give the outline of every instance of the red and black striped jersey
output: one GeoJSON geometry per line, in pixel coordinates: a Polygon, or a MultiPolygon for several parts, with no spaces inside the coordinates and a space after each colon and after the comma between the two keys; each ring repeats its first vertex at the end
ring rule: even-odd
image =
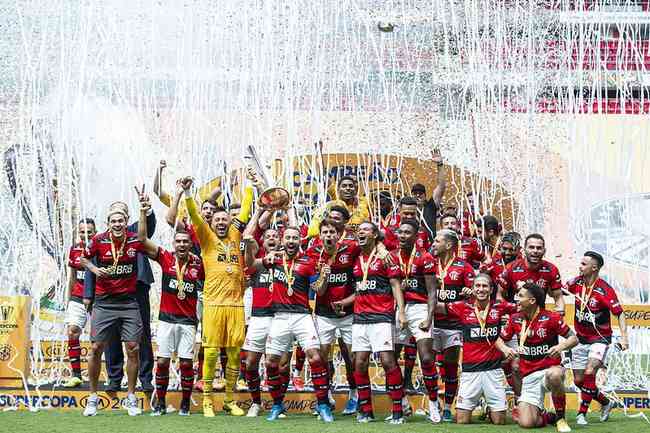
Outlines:
{"type": "Polygon", "coordinates": [[[585,286],[584,282],[582,277],[577,277],[566,283],[566,290],[575,295],[575,307],[574,326],[579,342],[583,344],[602,343],[610,344],[612,338],[611,317],[610,313],[618,316],[623,313],[623,309],[614,290],[610,285],[600,278],[597,279],[591,289],[585,286]],[[586,301],[585,306],[580,298],[586,301]]]}
{"type": "Polygon", "coordinates": [[[399,266],[402,273],[404,292],[404,298],[405,304],[428,303],[428,293],[425,281],[425,275],[435,275],[434,261],[433,258],[425,249],[415,247],[415,255],[411,263],[411,252],[407,252],[400,249],[393,251],[392,254],[397,257],[399,266]]]}
{"type": "Polygon", "coordinates": [[[486,311],[481,309],[478,313],[481,317],[480,321],[476,314],[475,303],[464,301],[459,301],[446,304],[447,317],[460,323],[463,333],[463,355],[462,372],[471,372],[486,371],[500,368],[503,357],[501,351],[497,349],[494,343],[499,337],[501,330],[501,321],[504,316],[516,313],[518,305],[502,301],[491,301],[486,311]],[[482,326],[483,318],[485,319],[482,326]]]}
{"type": "Polygon", "coordinates": [[[327,283],[327,287],[324,294],[317,296],[315,306],[317,315],[325,317],[335,318],[349,315],[353,313],[353,307],[351,306],[345,308],[342,315],[338,315],[332,307],[332,303],[338,301],[342,300],[350,296],[354,293],[354,277],[353,272],[354,264],[361,251],[357,241],[348,239],[344,239],[338,242],[335,257],[330,256],[321,244],[310,247],[307,251],[307,255],[315,261],[318,272],[323,264],[329,264],[331,271],[327,283]]]}
{"type": "MultiPolygon", "coordinates": [[[[454,257],[447,265],[446,269],[441,263],[438,257],[434,257],[434,269],[438,278],[438,283],[437,298],[438,302],[449,303],[462,300],[462,292],[464,288],[472,288],[474,277],[474,270],[466,261],[458,257],[454,257]]],[[[458,321],[447,318],[446,314],[436,313],[434,319],[435,327],[442,329],[458,329],[458,321]]]]}
{"type": "Polygon", "coordinates": [[[82,243],[78,243],[70,248],[68,256],[68,267],[70,268],[70,272],[74,272],[75,283],[69,299],[77,302],[82,302],[84,287],[84,281],[85,269],[81,264],[81,258],[84,257],[84,246],[82,243]]]}
{"type": "Polygon", "coordinates": [[[391,279],[401,279],[401,271],[398,264],[398,258],[393,255],[393,264],[389,264],[375,256],[371,259],[368,255],[361,253],[357,258],[353,271],[356,284],[356,295],[354,305],[354,323],[366,324],[373,323],[393,323],[395,316],[395,302],[392,292],[391,279]],[[367,266],[367,277],[364,281],[364,266],[367,266]]]}
{"type": "Polygon", "coordinates": [[[559,343],[559,336],[567,337],[571,331],[558,313],[545,310],[541,310],[530,324],[522,312],[510,316],[510,320],[501,332],[501,338],[507,342],[515,335],[519,336],[519,365],[521,376],[524,377],[531,373],[561,364],[561,359],[557,357],[548,357],[548,350],[559,343]],[[525,323],[527,329],[525,341],[522,341],[522,329],[525,323]]]}
{"type": "Polygon", "coordinates": [[[86,248],[85,255],[88,260],[95,259],[97,266],[103,268],[109,274],[108,278],[97,278],[95,286],[95,297],[96,301],[118,300],[122,297],[129,297],[136,293],[137,269],[137,253],[142,251],[142,244],[137,238],[137,234],[133,232],[126,232],[122,241],[115,241],[115,246],[111,246],[111,235],[107,232],[103,232],[94,236],[86,248]],[[114,254],[118,255],[118,260],[114,261],[114,254]]]}
{"type": "Polygon", "coordinates": [[[464,236],[460,236],[460,240],[458,248],[458,257],[468,262],[474,269],[478,269],[481,263],[485,259],[485,255],[477,239],[472,237],[464,236]]]}
{"type": "Polygon", "coordinates": [[[202,290],[205,278],[205,274],[202,261],[200,257],[190,253],[186,267],[183,273],[183,280],[180,284],[177,277],[176,266],[176,254],[159,247],[157,256],[155,260],[160,264],[162,272],[162,290],[160,302],[159,320],[171,323],[197,325],[197,317],[196,313],[198,296],[198,292],[202,290]]]}
{"type": "Polygon", "coordinates": [[[310,314],[309,295],[310,284],[316,273],[316,262],[303,252],[297,254],[294,258],[288,258],[278,257],[269,267],[272,273],[272,306],[274,313],[284,312],[291,313],[301,313],[310,314]]]}
{"type": "Polygon", "coordinates": [[[519,283],[534,283],[546,290],[547,294],[552,291],[561,290],[562,286],[560,274],[558,268],[553,264],[545,260],[542,260],[538,269],[534,270],[530,269],[527,264],[525,258],[519,258],[506,266],[504,270],[498,278],[498,284],[501,288],[503,293],[504,299],[513,303],[515,294],[519,289],[519,283]]]}
{"type": "Polygon", "coordinates": [[[272,304],[273,304],[272,287],[273,278],[272,277],[272,271],[269,269],[254,271],[250,276],[250,285],[252,292],[252,316],[257,317],[272,317],[274,314],[272,304]]]}

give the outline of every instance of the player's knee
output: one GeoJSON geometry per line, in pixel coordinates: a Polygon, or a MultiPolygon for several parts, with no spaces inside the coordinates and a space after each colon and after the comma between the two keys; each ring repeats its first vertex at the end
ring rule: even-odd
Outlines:
{"type": "Polygon", "coordinates": [[[103,342],[93,342],[91,346],[91,351],[90,355],[93,357],[101,357],[101,356],[104,351],[105,347],[105,343],[103,342]]]}
{"type": "Polygon", "coordinates": [[[127,356],[131,358],[137,357],[139,353],[139,344],[136,342],[126,342],[125,344],[127,356]]]}
{"type": "Polygon", "coordinates": [[[434,359],[431,353],[425,352],[423,353],[419,353],[419,356],[421,364],[427,364],[434,361],[434,359]]]}
{"type": "Polygon", "coordinates": [[[564,376],[563,372],[559,369],[554,368],[550,370],[547,376],[547,380],[551,386],[557,387],[562,385],[563,384],[564,376]]]}
{"type": "MultiPolygon", "coordinates": [[[[186,368],[191,368],[193,367],[193,363],[192,360],[186,359],[184,359],[179,362],[179,366],[181,369],[186,368]]],[[[169,360],[166,360],[167,364],[169,364],[169,360]]]]}
{"type": "MultiPolygon", "coordinates": [[[[169,358],[164,358],[160,357],[157,359],[157,363],[159,367],[164,368],[168,368],[169,366],[170,361],[169,358]]],[[[182,365],[182,360],[181,363],[182,365]]]]}
{"type": "Polygon", "coordinates": [[[322,362],[322,358],[319,351],[315,349],[312,349],[305,352],[307,356],[307,359],[310,364],[314,364],[314,363],[318,364],[322,362]]]}
{"type": "Polygon", "coordinates": [[[81,334],[81,330],[79,327],[75,326],[69,326],[68,329],[68,338],[78,339],[79,338],[81,334]]]}

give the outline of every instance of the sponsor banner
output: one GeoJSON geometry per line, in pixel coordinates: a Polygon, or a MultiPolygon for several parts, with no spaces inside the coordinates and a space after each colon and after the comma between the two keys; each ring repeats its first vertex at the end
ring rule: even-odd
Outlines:
{"type": "MultiPolygon", "coordinates": [[[[650,327],[650,305],[623,305],[627,326],[650,327]]],[[[565,310],[565,320],[568,325],[573,326],[574,320],[574,310],[575,312],[574,303],[566,303],[565,310]]],[[[618,321],[615,316],[612,316],[611,323],[613,327],[618,327],[618,321]]],[[[554,304],[547,304],[547,309],[553,311],[554,307],[554,304]]]]}
{"type": "MultiPolygon", "coordinates": [[[[67,410],[83,410],[87,403],[88,391],[74,390],[41,391],[40,394],[32,391],[28,396],[22,388],[0,389],[0,410],[17,405],[22,409],[26,409],[30,406],[44,408],[67,410]]],[[[315,408],[316,403],[313,393],[290,393],[286,395],[285,406],[290,413],[311,413],[315,408]]],[[[619,395],[621,399],[630,412],[641,411],[650,413],[650,398],[647,394],[635,393],[619,395]]],[[[99,392],[99,409],[103,411],[121,410],[122,404],[126,398],[126,393],[107,393],[99,392]]],[[[391,401],[386,394],[373,393],[373,407],[377,413],[388,413],[391,409],[391,401]]],[[[249,393],[234,393],[235,399],[244,410],[248,409],[252,403],[249,393]]],[[[577,410],[580,403],[579,393],[567,393],[567,409],[572,410],[577,410]]],[[[180,391],[169,391],[167,397],[167,403],[177,409],[180,405],[181,395],[180,391]]],[[[414,409],[426,407],[427,399],[423,396],[409,396],[409,400],[414,409]]],[[[202,393],[194,393],[191,410],[196,413],[201,411],[202,393]]],[[[344,406],[347,400],[347,393],[333,393],[338,408],[344,406]]],[[[141,393],[137,393],[139,406],[144,410],[150,410],[149,400],[141,393]]],[[[273,402],[269,394],[262,393],[262,405],[265,410],[270,410],[273,402]]],[[[224,397],[224,393],[214,393],[214,400],[217,407],[221,407],[224,397]]],[[[597,402],[592,402],[592,411],[600,410],[597,402]]],[[[551,408],[550,397],[547,393],[546,405],[551,408]]],[[[508,406],[512,407],[513,399],[508,397],[508,406]]],[[[619,404],[615,410],[622,409],[619,404]]]]}
{"type": "Polygon", "coordinates": [[[28,371],[28,350],[23,350],[28,346],[29,340],[30,314],[31,298],[26,296],[0,296],[0,383],[7,384],[12,384],[16,381],[20,381],[22,376],[26,375],[28,371]]]}

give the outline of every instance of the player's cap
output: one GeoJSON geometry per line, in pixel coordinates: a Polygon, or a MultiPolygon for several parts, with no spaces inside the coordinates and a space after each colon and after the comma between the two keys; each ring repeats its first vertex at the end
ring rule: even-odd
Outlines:
{"type": "Polygon", "coordinates": [[[603,256],[596,252],[592,251],[586,251],[583,256],[589,257],[595,260],[600,268],[604,266],[604,260],[603,256]]]}

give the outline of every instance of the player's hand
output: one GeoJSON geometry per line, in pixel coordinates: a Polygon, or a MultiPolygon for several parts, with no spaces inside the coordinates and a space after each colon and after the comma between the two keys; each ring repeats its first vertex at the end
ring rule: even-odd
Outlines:
{"type": "Polygon", "coordinates": [[[510,347],[507,347],[504,353],[504,356],[506,360],[512,360],[518,357],[518,352],[514,349],[510,347]]]}
{"type": "Polygon", "coordinates": [[[183,178],[179,178],[176,182],[176,193],[179,195],[183,193],[184,191],[184,189],[182,183],[183,178]]]}
{"type": "Polygon", "coordinates": [[[105,279],[110,277],[110,274],[103,268],[94,266],[91,270],[91,271],[97,278],[101,278],[105,279]]]}
{"type": "Polygon", "coordinates": [[[473,295],[473,289],[468,287],[464,287],[461,292],[461,296],[468,298],[472,297],[473,295]]]}
{"type": "Polygon", "coordinates": [[[320,272],[324,279],[327,279],[331,273],[331,268],[329,264],[325,263],[321,265],[321,267],[320,272]]]}
{"type": "Polygon", "coordinates": [[[400,310],[398,314],[398,324],[400,329],[405,329],[407,325],[407,322],[404,310],[400,310]]]}
{"type": "Polygon", "coordinates": [[[192,177],[187,176],[183,178],[182,178],[180,182],[181,182],[181,187],[182,187],[184,191],[188,191],[192,186],[193,185],[193,181],[192,177]]]}
{"type": "Polygon", "coordinates": [[[549,357],[553,357],[557,358],[561,357],[562,348],[558,345],[556,345],[551,347],[550,347],[547,354],[549,357]]]}
{"type": "Polygon", "coordinates": [[[427,332],[429,331],[432,325],[432,320],[430,319],[428,319],[423,321],[418,325],[420,330],[427,332]]]}
{"type": "Polygon", "coordinates": [[[385,246],[381,241],[377,245],[377,257],[379,257],[385,264],[390,265],[394,265],[393,257],[391,255],[388,251],[385,246]]]}
{"type": "Polygon", "coordinates": [[[87,312],[90,313],[92,309],[93,300],[88,298],[83,298],[83,304],[87,312]]]}
{"type": "Polygon", "coordinates": [[[275,260],[278,254],[278,252],[277,252],[271,251],[273,252],[269,252],[263,259],[264,264],[269,265],[271,265],[275,260]]]}
{"type": "Polygon", "coordinates": [[[624,351],[628,350],[629,346],[627,336],[622,336],[619,342],[619,343],[621,350],[624,351]]]}
{"type": "Polygon", "coordinates": [[[331,303],[333,309],[336,313],[338,315],[344,315],[344,303],[341,301],[335,301],[331,303]]]}

